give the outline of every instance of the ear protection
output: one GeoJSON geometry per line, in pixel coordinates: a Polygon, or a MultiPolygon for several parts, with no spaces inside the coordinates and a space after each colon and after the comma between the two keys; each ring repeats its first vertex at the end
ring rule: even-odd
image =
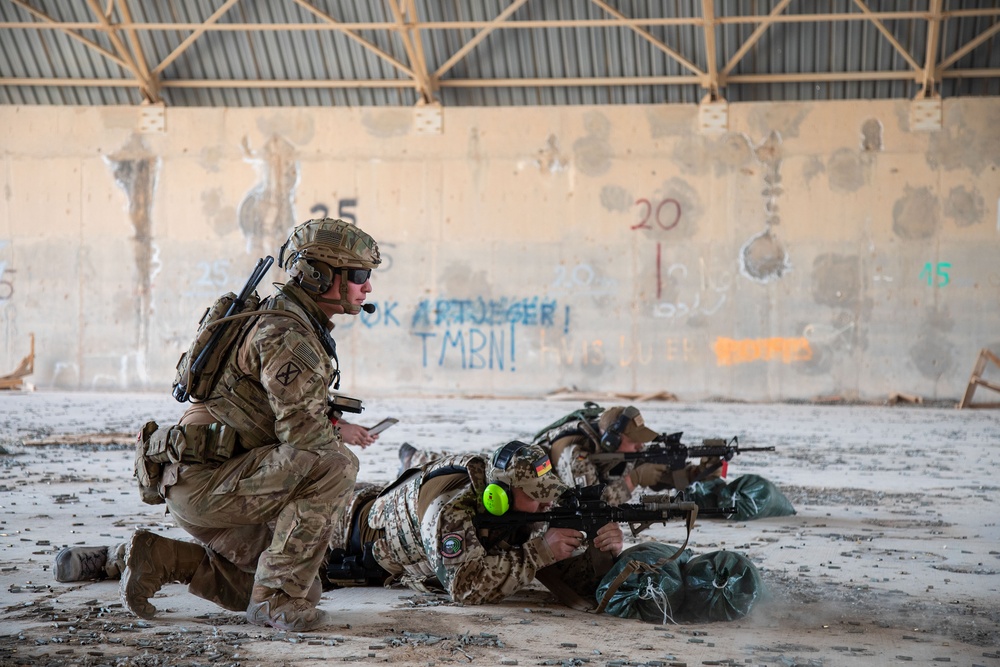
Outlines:
{"type": "Polygon", "coordinates": [[[302,288],[311,294],[323,294],[328,290],[333,281],[334,271],[327,263],[316,261],[309,261],[299,256],[294,259],[291,266],[300,271],[297,280],[302,288]]]}
{"type": "MultiPolygon", "coordinates": [[[[489,513],[500,517],[509,510],[513,495],[510,485],[504,482],[496,481],[488,485],[483,493],[483,505],[489,513]]],[[[517,440],[510,442],[496,452],[492,460],[492,466],[503,471],[507,470],[517,453],[529,445],[517,440]]]]}
{"type": "Polygon", "coordinates": [[[616,452],[620,446],[622,435],[625,429],[632,420],[640,414],[637,408],[628,405],[623,411],[601,436],[600,443],[602,449],[607,452],[616,452]]]}

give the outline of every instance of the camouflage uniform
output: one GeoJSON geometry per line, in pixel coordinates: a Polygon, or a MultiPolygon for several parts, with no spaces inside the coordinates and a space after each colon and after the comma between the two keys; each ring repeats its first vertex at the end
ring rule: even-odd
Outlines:
{"type": "Polygon", "coordinates": [[[207,547],[206,555],[190,583],[190,592],[234,610],[245,609],[254,583],[283,591],[292,597],[304,597],[312,585],[326,552],[332,525],[350,497],[360,462],[347,448],[327,415],[328,388],[334,378],[334,368],[315,330],[305,327],[305,321],[328,322],[328,318],[297,284],[289,282],[263,307],[289,311],[299,318],[263,313],[231,353],[221,380],[209,399],[188,409],[181,424],[221,422],[235,428],[246,451],[221,464],[174,463],[165,467],[160,487],[173,520],[207,547]],[[256,392],[266,400],[244,406],[239,399],[256,392]]]}
{"type": "MultiPolygon", "coordinates": [[[[538,573],[555,564],[564,580],[569,582],[586,581],[591,599],[600,575],[595,577],[590,559],[586,554],[557,562],[544,539],[547,526],[542,524],[492,534],[473,525],[473,517],[485,511],[482,494],[489,483],[487,459],[478,455],[459,455],[440,458],[408,472],[379,495],[365,517],[367,526],[377,532],[373,550],[377,562],[390,575],[390,582],[397,581],[419,591],[446,591],[455,603],[478,604],[497,602],[530,585],[538,573]]],[[[518,468],[511,483],[538,501],[554,500],[567,488],[550,470],[547,457],[541,449],[532,447],[536,457],[545,459],[543,467],[518,468]]]]}

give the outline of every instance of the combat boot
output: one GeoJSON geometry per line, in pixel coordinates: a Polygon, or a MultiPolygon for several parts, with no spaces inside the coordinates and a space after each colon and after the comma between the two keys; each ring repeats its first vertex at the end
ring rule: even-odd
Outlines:
{"type": "Polygon", "coordinates": [[[329,625],[331,620],[328,614],[304,598],[293,598],[280,589],[275,589],[255,584],[251,596],[251,600],[246,612],[247,621],[258,626],[272,627],[281,631],[300,632],[309,631],[329,625]]]}
{"type": "Polygon", "coordinates": [[[139,529],[133,535],[125,550],[125,569],[121,580],[120,593],[123,604],[130,611],[141,618],[152,619],[157,610],[149,601],[162,586],[168,583],[190,583],[200,564],[207,555],[203,546],[194,543],[170,539],[139,529]]]}
{"type": "Polygon", "coordinates": [[[61,550],[55,557],[54,574],[56,581],[62,583],[71,582],[101,580],[118,577],[124,568],[123,548],[115,547],[67,547],[61,550]]]}

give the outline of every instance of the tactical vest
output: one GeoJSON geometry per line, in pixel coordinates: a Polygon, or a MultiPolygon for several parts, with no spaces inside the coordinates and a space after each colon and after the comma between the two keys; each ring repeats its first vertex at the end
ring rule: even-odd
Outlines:
{"type": "Polygon", "coordinates": [[[240,445],[247,450],[277,443],[278,439],[275,433],[276,417],[271,408],[267,393],[258,378],[247,375],[240,369],[239,356],[247,338],[256,331],[260,316],[270,314],[277,314],[295,319],[309,330],[316,330],[316,325],[309,323],[307,312],[282,292],[265,301],[255,317],[243,324],[240,335],[230,350],[221,373],[208,399],[204,401],[205,406],[218,421],[231,427],[239,434],[240,445]]]}
{"type": "Polygon", "coordinates": [[[485,463],[474,455],[458,455],[437,459],[420,468],[415,469],[382,492],[373,504],[368,516],[368,526],[382,531],[382,537],[375,541],[373,552],[380,566],[403,583],[419,590],[428,590],[421,584],[424,580],[436,577],[436,570],[429,560],[422,535],[434,535],[436,527],[429,524],[436,519],[440,505],[469,489],[467,485],[430,500],[425,510],[421,505],[420,490],[425,480],[439,473],[465,469],[472,487],[480,494],[485,485],[485,463]]]}
{"type": "Polygon", "coordinates": [[[533,444],[541,445],[548,453],[553,466],[557,466],[563,450],[571,444],[578,442],[582,438],[591,443],[593,452],[600,451],[600,437],[597,424],[586,420],[578,420],[569,422],[549,430],[538,434],[533,444]]]}

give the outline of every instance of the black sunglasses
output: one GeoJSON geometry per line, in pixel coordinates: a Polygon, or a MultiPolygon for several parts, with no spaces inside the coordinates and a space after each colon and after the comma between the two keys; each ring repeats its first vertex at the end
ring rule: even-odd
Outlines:
{"type": "Polygon", "coordinates": [[[359,285],[365,284],[369,279],[371,275],[371,269],[349,269],[345,269],[347,280],[351,283],[359,285]]]}

